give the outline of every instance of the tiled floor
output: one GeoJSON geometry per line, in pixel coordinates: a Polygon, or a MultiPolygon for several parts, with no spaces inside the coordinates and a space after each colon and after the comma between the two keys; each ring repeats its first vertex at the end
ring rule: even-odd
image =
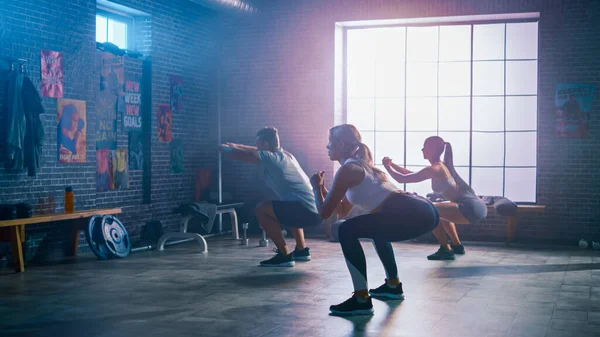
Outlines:
{"type": "MultiPolygon", "coordinates": [[[[351,296],[351,282],[338,244],[309,239],[314,261],[297,264],[295,268],[274,269],[256,267],[259,261],[272,255],[271,248],[254,247],[256,239],[250,240],[250,246],[242,247],[230,240],[219,238],[208,241],[209,253],[205,255],[196,252],[192,244],[167,247],[165,252],[138,252],[123,260],[97,261],[90,255],[82,255],[77,260],[42,266],[29,266],[24,274],[15,274],[6,269],[0,271],[0,336],[83,336],[87,337],[214,336],[309,336],[425,336],[464,337],[537,336],[560,337],[600,336],[600,256],[598,252],[564,248],[508,247],[501,245],[468,245],[467,254],[452,262],[427,261],[425,256],[437,249],[431,244],[395,243],[397,261],[407,300],[387,302],[374,300],[375,313],[372,317],[342,318],[328,315],[328,307],[351,296]]],[[[364,243],[372,286],[378,286],[385,278],[384,272],[370,243],[364,243]]]]}

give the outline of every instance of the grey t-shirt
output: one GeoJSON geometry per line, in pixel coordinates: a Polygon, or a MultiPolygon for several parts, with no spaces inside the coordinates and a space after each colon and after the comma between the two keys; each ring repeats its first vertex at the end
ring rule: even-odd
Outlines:
{"type": "Polygon", "coordinates": [[[267,186],[283,201],[298,201],[311,211],[318,214],[311,185],[308,177],[292,154],[282,149],[273,152],[269,151],[258,151],[258,156],[260,164],[263,168],[267,186]]]}

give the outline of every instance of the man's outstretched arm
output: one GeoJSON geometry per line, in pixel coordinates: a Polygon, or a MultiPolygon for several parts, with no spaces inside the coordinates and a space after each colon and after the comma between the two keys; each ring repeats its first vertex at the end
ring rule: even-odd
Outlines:
{"type": "Polygon", "coordinates": [[[257,149],[254,147],[236,144],[227,143],[219,146],[220,152],[226,157],[231,159],[245,162],[256,165],[260,163],[257,149]]]}

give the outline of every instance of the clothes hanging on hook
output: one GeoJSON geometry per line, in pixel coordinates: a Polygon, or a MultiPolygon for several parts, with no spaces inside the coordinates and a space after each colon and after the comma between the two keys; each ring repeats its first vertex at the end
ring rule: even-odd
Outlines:
{"type": "Polygon", "coordinates": [[[0,125],[1,133],[4,137],[3,141],[6,149],[4,161],[5,167],[9,172],[17,172],[27,167],[29,176],[35,176],[40,166],[41,155],[44,138],[44,129],[39,115],[44,113],[40,95],[31,80],[19,70],[12,70],[8,77],[7,84],[5,111],[5,121],[4,125],[0,125]]]}

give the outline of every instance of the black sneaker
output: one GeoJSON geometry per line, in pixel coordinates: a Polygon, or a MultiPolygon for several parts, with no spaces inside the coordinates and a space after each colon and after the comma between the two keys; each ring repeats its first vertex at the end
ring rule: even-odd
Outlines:
{"type": "Polygon", "coordinates": [[[369,294],[374,297],[379,298],[384,298],[398,300],[403,300],[404,296],[402,288],[402,283],[399,283],[396,288],[393,288],[388,285],[386,279],[386,282],[378,288],[369,290],[369,294]]]}
{"type": "Polygon", "coordinates": [[[446,250],[445,248],[441,247],[440,247],[437,252],[428,256],[427,257],[428,260],[455,260],[455,252],[451,250],[446,250]]]}
{"type": "Polygon", "coordinates": [[[292,253],[293,256],[295,261],[302,261],[304,262],[309,261],[311,260],[310,249],[307,247],[306,247],[302,250],[294,250],[292,253]]]}
{"type": "Polygon", "coordinates": [[[295,266],[295,263],[294,258],[292,253],[288,254],[287,256],[281,253],[277,253],[273,258],[263,261],[260,262],[260,265],[266,267],[291,267],[295,266]]]}
{"type": "Polygon", "coordinates": [[[451,247],[455,254],[465,255],[465,250],[463,245],[461,244],[459,245],[451,245],[451,247]]]}
{"type": "Polygon", "coordinates": [[[340,304],[330,306],[330,310],[332,314],[339,315],[372,315],[374,311],[373,310],[372,300],[370,296],[364,303],[358,302],[355,294],[351,298],[340,304]]]}

